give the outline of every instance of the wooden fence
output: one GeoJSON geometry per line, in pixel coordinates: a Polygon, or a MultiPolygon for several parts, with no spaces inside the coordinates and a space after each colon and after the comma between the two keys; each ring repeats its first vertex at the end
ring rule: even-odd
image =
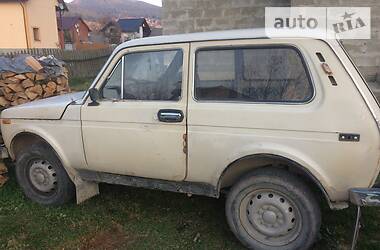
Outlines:
{"type": "Polygon", "coordinates": [[[107,49],[85,50],[76,50],[70,51],[58,49],[0,49],[0,56],[10,57],[14,57],[20,54],[28,54],[39,57],[44,56],[52,55],[66,63],[66,67],[68,68],[70,77],[95,77],[106,61],[112,52],[114,48],[105,48],[107,49]]]}

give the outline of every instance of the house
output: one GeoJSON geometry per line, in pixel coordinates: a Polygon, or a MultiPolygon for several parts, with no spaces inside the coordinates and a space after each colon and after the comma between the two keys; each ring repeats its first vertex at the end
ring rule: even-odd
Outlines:
{"type": "Polygon", "coordinates": [[[345,40],[346,48],[361,72],[368,81],[375,81],[380,75],[380,27],[379,23],[380,17],[380,1],[376,0],[364,0],[354,1],[344,0],[340,1],[322,0],[287,0],[265,1],[237,1],[240,3],[235,5],[235,1],[227,0],[206,0],[200,1],[178,0],[162,0],[163,12],[162,20],[163,34],[168,35],[172,34],[234,29],[265,27],[265,7],[296,7],[300,6],[305,7],[333,7],[350,6],[371,7],[371,20],[372,24],[371,31],[372,39],[349,40],[345,40]]]}
{"type": "Polygon", "coordinates": [[[102,42],[115,45],[121,43],[121,29],[119,25],[118,25],[116,21],[110,21],[97,33],[96,34],[92,34],[92,37],[93,41],[102,42]]]}
{"type": "Polygon", "coordinates": [[[160,36],[164,33],[163,32],[162,28],[157,28],[153,27],[151,30],[151,32],[150,36],[160,36]]]}
{"type": "Polygon", "coordinates": [[[87,24],[83,20],[81,17],[62,17],[61,22],[58,26],[60,45],[62,49],[72,50],[81,48],[83,44],[89,43],[89,32],[91,31],[87,24]]]}
{"type": "Polygon", "coordinates": [[[62,8],[63,11],[68,10],[63,0],[2,0],[0,3],[0,48],[4,49],[27,48],[58,48],[59,44],[57,26],[57,17],[56,10],[62,8]]]}
{"type": "Polygon", "coordinates": [[[125,19],[119,19],[117,22],[121,30],[121,42],[123,42],[134,39],[139,38],[147,37],[150,36],[151,30],[145,18],[129,18],[125,19]]]}
{"type": "Polygon", "coordinates": [[[145,18],[128,18],[126,19],[120,19],[117,21],[112,21],[105,25],[101,31],[104,35],[110,44],[116,44],[130,40],[134,39],[139,38],[150,36],[151,30],[145,18]]]}

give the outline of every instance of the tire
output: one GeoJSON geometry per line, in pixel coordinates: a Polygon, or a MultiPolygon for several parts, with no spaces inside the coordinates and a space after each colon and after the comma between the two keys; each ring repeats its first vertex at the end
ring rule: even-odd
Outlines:
{"type": "Polygon", "coordinates": [[[44,205],[49,205],[56,206],[61,205],[73,200],[75,196],[75,187],[55,153],[50,147],[43,143],[36,143],[22,151],[17,157],[15,169],[17,180],[23,191],[26,197],[35,202],[44,205]]]}
{"type": "Polygon", "coordinates": [[[321,222],[321,216],[320,207],[314,195],[308,186],[295,176],[285,170],[274,168],[259,169],[245,176],[241,179],[233,186],[228,194],[226,202],[226,215],[229,226],[235,235],[246,248],[261,250],[307,249],[311,248],[318,236],[321,222]]]}

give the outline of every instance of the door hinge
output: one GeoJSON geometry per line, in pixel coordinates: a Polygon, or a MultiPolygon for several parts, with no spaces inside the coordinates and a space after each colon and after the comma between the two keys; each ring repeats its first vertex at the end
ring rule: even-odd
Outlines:
{"type": "Polygon", "coordinates": [[[340,133],[339,136],[339,141],[355,142],[359,142],[360,140],[360,134],[356,134],[344,133],[340,133]]]}
{"type": "Polygon", "coordinates": [[[188,150],[187,149],[187,134],[183,134],[183,151],[186,155],[187,153],[188,150]]]}

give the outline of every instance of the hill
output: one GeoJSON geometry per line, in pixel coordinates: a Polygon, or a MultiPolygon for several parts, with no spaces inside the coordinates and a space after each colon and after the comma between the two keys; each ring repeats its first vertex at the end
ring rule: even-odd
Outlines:
{"type": "Polygon", "coordinates": [[[68,16],[74,16],[79,15],[88,20],[97,20],[103,18],[109,18],[128,17],[150,17],[154,18],[159,19],[161,15],[161,7],[156,6],[148,3],[136,0],[75,0],[72,2],[67,4],[69,9],[68,16]]]}

